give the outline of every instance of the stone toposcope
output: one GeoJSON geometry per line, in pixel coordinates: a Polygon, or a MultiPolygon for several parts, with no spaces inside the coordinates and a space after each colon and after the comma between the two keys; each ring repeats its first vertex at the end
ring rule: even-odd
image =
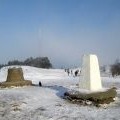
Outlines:
{"type": "Polygon", "coordinates": [[[1,83],[0,86],[1,87],[6,87],[19,86],[25,86],[32,85],[32,81],[28,80],[24,80],[23,72],[22,68],[17,68],[13,67],[15,68],[9,68],[8,71],[7,80],[6,81],[1,83]]]}

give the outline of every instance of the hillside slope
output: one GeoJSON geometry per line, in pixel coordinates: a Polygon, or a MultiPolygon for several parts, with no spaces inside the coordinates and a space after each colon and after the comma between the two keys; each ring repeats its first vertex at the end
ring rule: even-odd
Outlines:
{"type": "MultiPolygon", "coordinates": [[[[117,91],[118,93],[118,98],[116,102],[111,104],[105,109],[103,107],[99,108],[98,108],[91,106],[81,106],[76,104],[72,104],[66,101],[61,97],[67,89],[75,89],[76,85],[79,81],[79,77],[75,78],[71,76],[67,76],[67,74],[63,71],[65,70],[57,69],[43,69],[32,67],[26,66],[22,66],[24,74],[25,79],[33,80],[32,81],[36,86],[23,87],[15,88],[10,88],[0,89],[0,120],[103,120],[101,119],[108,120],[114,120],[112,119],[119,120],[120,118],[120,113],[119,115],[120,107],[120,99],[119,101],[120,93],[120,78],[110,78],[106,77],[102,78],[104,88],[105,87],[110,87],[116,85],[118,89],[117,91]],[[39,81],[41,81],[43,85],[43,87],[39,87],[38,85],[39,81]]],[[[6,79],[8,66],[0,70],[0,81],[5,81],[6,79]]]]}

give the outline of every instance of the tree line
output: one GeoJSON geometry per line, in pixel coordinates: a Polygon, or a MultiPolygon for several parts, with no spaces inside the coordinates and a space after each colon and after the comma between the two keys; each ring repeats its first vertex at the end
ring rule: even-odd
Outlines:
{"type": "Polygon", "coordinates": [[[49,59],[47,58],[49,57],[39,57],[35,58],[31,57],[29,58],[27,58],[27,59],[23,61],[15,60],[10,61],[6,64],[0,64],[0,68],[5,66],[18,65],[23,65],[36,67],[41,68],[52,68],[52,65],[49,59]]]}
{"type": "Polygon", "coordinates": [[[113,77],[116,76],[120,75],[120,62],[118,58],[115,63],[112,65],[111,66],[111,72],[113,77]]]}

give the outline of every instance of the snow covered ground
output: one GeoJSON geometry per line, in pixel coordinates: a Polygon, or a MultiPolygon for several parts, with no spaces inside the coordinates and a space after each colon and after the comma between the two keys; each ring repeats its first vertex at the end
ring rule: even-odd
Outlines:
{"type": "MultiPolygon", "coordinates": [[[[74,89],[79,80],[79,78],[70,76],[68,77],[64,70],[56,69],[43,69],[32,67],[26,66],[22,66],[24,74],[24,78],[27,80],[32,80],[32,82],[37,85],[35,86],[24,87],[14,88],[10,88],[0,89],[0,120],[120,120],[120,78],[102,77],[103,87],[107,87],[108,88],[113,86],[117,86],[118,97],[116,101],[117,102],[112,103],[106,107],[102,107],[98,108],[93,106],[83,106],[75,104],[72,104],[65,100],[61,97],[67,89],[74,89]],[[41,80],[43,87],[39,87],[38,84],[41,80]]],[[[0,82],[5,81],[6,81],[7,71],[8,67],[7,67],[0,69],[0,82]]]]}

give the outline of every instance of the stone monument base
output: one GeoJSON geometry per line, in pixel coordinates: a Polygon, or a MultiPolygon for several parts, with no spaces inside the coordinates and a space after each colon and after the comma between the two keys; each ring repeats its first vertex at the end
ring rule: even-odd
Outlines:
{"type": "Polygon", "coordinates": [[[87,105],[88,100],[90,102],[92,103],[90,104],[96,105],[96,106],[100,104],[109,104],[109,103],[114,101],[114,99],[116,96],[117,95],[116,88],[110,88],[112,89],[108,89],[104,91],[94,92],[86,93],[78,91],[69,91],[64,93],[64,95],[65,99],[66,99],[74,103],[79,103],[85,105],[87,105]]]}
{"type": "Polygon", "coordinates": [[[4,82],[0,83],[0,87],[3,88],[15,86],[15,87],[22,86],[28,86],[32,85],[32,81],[28,80],[25,80],[23,81],[10,82],[4,82]]]}
{"type": "Polygon", "coordinates": [[[3,87],[1,88],[16,86],[14,87],[21,86],[25,86],[32,85],[32,81],[28,80],[25,80],[23,74],[22,68],[18,68],[12,67],[14,68],[9,68],[8,71],[7,80],[4,82],[0,83],[0,87],[3,87]]]}

